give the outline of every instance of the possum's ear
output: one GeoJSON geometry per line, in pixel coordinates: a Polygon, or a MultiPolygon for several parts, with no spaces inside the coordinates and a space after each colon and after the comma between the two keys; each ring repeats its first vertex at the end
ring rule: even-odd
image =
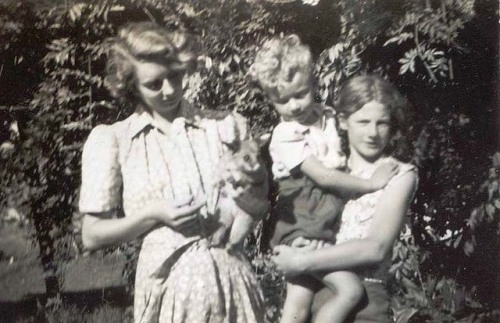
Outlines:
{"type": "Polygon", "coordinates": [[[264,133],[255,139],[256,142],[259,147],[261,147],[265,146],[268,142],[271,136],[272,135],[268,133],[264,133]]]}

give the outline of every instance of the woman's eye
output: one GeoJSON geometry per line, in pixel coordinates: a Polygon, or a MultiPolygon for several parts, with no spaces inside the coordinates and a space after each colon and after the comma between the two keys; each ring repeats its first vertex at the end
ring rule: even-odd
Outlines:
{"type": "Polygon", "coordinates": [[[151,89],[149,90],[157,91],[161,90],[163,84],[163,80],[153,80],[155,81],[150,81],[143,84],[146,88],[151,89]]]}
{"type": "Polygon", "coordinates": [[[183,76],[183,73],[181,72],[173,72],[171,73],[166,77],[170,80],[177,80],[183,76]]]}
{"type": "Polygon", "coordinates": [[[279,105],[283,105],[287,103],[289,101],[287,100],[279,99],[275,99],[273,103],[279,105]]]}
{"type": "Polygon", "coordinates": [[[303,92],[305,93],[300,93],[295,96],[296,99],[301,99],[305,98],[308,94],[308,92],[303,92]]]}

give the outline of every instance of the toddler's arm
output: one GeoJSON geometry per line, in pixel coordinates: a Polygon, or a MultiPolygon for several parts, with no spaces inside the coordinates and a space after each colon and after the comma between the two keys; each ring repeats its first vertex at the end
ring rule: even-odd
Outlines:
{"type": "Polygon", "coordinates": [[[392,249],[393,244],[400,232],[403,225],[407,210],[413,196],[417,181],[416,172],[409,172],[396,179],[381,196],[379,205],[377,206],[373,220],[366,238],[350,241],[333,246],[304,252],[297,258],[298,249],[287,246],[278,246],[274,248],[272,260],[286,276],[293,276],[323,271],[333,271],[344,270],[360,266],[377,265],[385,259],[392,249]]]}
{"type": "Polygon", "coordinates": [[[368,180],[358,178],[339,170],[326,168],[324,165],[313,156],[310,156],[301,163],[300,168],[301,171],[318,185],[323,188],[333,190],[338,193],[345,196],[356,194],[364,194],[373,192],[378,190],[384,188],[392,177],[398,173],[398,165],[394,163],[384,163],[378,167],[372,177],[368,180]]]}

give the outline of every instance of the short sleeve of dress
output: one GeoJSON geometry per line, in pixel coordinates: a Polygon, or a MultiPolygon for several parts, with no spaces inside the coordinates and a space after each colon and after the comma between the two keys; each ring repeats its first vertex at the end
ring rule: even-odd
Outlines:
{"type": "Polygon", "coordinates": [[[414,172],[417,177],[417,186],[416,184],[412,195],[411,200],[413,200],[416,190],[418,186],[418,170],[416,166],[412,164],[400,162],[393,158],[391,158],[391,161],[398,163],[399,167],[399,172],[391,179],[387,185],[387,187],[394,185],[395,180],[401,177],[407,173],[410,172],[414,172]]]}
{"type": "Polygon", "coordinates": [[[114,210],[121,204],[121,189],[122,181],[118,157],[118,145],[111,126],[100,125],[92,130],[83,148],[82,161],[82,183],[80,192],[79,207],[81,213],[99,213],[114,210]]]}
{"type": "Polygon", "coordinates": [[[312,154],[312,152],[307,142],[304,132],[294,126],[294,123],[281,123],[273,131],[269,150],[273,161],[273,175],[277,178],[284,177],[280,175],[290,175],[290,172],[312,154]]]}

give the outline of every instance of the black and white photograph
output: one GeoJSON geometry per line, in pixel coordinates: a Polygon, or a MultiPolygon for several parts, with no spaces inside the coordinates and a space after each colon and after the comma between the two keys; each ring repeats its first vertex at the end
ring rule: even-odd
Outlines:
{"type": "Polygon", "coordinates": [[[500,323],[500,209],[499,0],[0,0],[0,323],[500,323]]]}

